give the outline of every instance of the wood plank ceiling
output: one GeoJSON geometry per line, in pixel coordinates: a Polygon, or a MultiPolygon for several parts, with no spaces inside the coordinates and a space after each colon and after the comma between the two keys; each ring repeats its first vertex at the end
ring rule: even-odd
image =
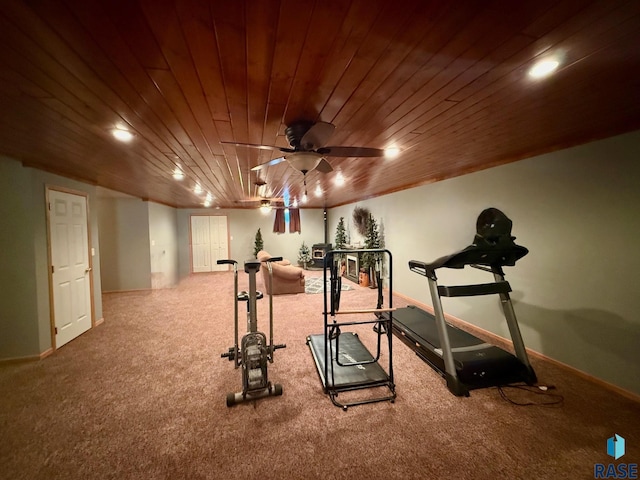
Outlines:
{"type": "Polygon", "coordinates": [[[256,206],[242,201],[257,195],[302,197],[304,176],[285,162],[252,173],[250,168],[280,155],[276,152],[220,144],[230,142],[288,146],[284,128],[298,119],[335,124],[330,145],[401,148],[397,159],[326,157],[335,171],[308,173],[309,207],[330,207],[451,177],[640,128],[640,2],[613,0],[508,1],[344,0],[2,0],[0,12],[0,153],[27,165],[175,207],[201,207],[207,191],[216,207],[256,206]],[[557,72],[545,80],[532,80],[527,73],[535,61],[553,54],[561,60],[557,72]],[[109,131],[117,125],[136,133],[130,143],[118,143],[109,131]],[[171,178],[176,167],[187,175],[181,182],[171,178]],[[347,180],[344,187],[334,185],[339,173],[347,180]],[[258,177],[268,183],[259,189],[254,183],[258,177]],[[196,182],[205,193],[193,193],[196,182]]]}

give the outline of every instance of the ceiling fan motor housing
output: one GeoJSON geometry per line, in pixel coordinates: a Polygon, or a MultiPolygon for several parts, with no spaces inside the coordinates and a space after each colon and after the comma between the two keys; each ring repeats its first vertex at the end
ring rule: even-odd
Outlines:
{"type": "Polygon", "coordinates": [[[314,146],[307,146],[301,145],[301,141],[303,137],[311,127],[313,123],[305,121],[300,121],[293,123],[285,129],[285,134],[290,145],[296,150],[301,150],[312,149],[314,146]]]}

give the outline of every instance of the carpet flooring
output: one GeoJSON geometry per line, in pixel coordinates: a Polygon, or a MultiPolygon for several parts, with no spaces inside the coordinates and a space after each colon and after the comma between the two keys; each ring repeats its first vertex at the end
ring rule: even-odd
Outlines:
{"type": "MultiPolygon", "coordinates": [[[[241,390],[241,373],[222,355],[233,343],[233,276],[228,271],[190,276],[174,289],[103,294],[104,322],[39,362],[0,365],[0,480],[101,479],[192,479],[364,479],[593,479],[595,463],[640,462],[640,404],[537,357],[531,360],[541,383],[556,386],[551,392],[564,398],[558,405],[541,406],[560,397],[507,389],[510,400],[536,405],[519,406],[504,400],[497,388],[474,390],[468,399],[450,395],[441,377],[399,341],[394,342],[393,362],[397,396],[395,403],[377,403],[341,410],[333,405],[323,390],[305,337],[323,331],[323,295],[285,295],[274,297],[274,342],[286,344],[269,366],[269,379],[283,385],[284,395],[226,407],[226,393],[241,390]],[[626,455],[616,461],[607,455],[606,441],[616,433],[626,439],[626,455]]],[[[340,299],[343,310],[375,307],[377,291],[355,285],[340,299]]],[[[259,329],[268,333],[268,300],[258,301],[259,329]]],[[[375,337],[370,326],[357,329],[361,339],[370,349],[375,348],[375,337]]],[[[241,275],[241,289],[247,289],[246,275],[241,275]]],[[[386,364],[389,354],[383,350],[382,363],[386,364]]]]}

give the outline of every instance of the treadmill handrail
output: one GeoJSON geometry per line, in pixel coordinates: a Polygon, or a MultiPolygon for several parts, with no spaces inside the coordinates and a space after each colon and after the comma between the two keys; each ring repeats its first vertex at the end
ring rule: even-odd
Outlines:
{"type": "Polygon", "coordinates": [[[446,286],[438,285],[438,292],[440,296],[448,297],[475,296],[508,293],[512,291],[509,282],[505,280],[490,283],[466,285],[446,286]]]}
{"type": "Polygon", "coordinates": [[[409,260],[409,268],[412,272],[417,273],[423,276],[428,277],[432,277],[434,274],[433,270],[430,270],[427,263],[422,261],[414,260],[409,260]]]}

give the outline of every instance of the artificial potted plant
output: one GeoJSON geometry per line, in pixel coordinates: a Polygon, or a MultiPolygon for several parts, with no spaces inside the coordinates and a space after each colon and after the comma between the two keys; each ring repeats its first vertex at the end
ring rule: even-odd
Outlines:
{"type": "Polygon", "coordinates": [[[298,259],[299,262],[303,267],[306,271],[308,263],[311,261],[311,254],[309,248],[305,243],[304,240],[299,250],[298,259]]]}
{"type": "MultiPolygon", "coordinates": [[[[377,261],[379,257],[379,254],[370,252],[363,253],[362,264],[362,268],[366,277],[365,286],[377,286],[375,271],[377,261]]],[[[365,245],[365,249],[375,249],[380,248],[380,238],[378,225],[373,215],[369,213],[366,226],[365,245]]]]}
{"type": "Polygon", "coordinates": [[[264,249],[264,244],[260,228],[258,228],[258,229],[255,236],[254,245],[254,258],[257,258],[258,253],[262,250],[264,249]]]}
{"type": "MultiPolygon", "coordinates": [[[[345,249],[347,242],[346,230],[344,223],[344,217],[340,217],[339,221],[337,225],[335,239],[335,246],[336,250],[340,250],[345,249]]],[[[339,254],[340,274],[341,276],[345,275],[346,271],[346,265],[345,261],[344,254],[339,254]]]]}

